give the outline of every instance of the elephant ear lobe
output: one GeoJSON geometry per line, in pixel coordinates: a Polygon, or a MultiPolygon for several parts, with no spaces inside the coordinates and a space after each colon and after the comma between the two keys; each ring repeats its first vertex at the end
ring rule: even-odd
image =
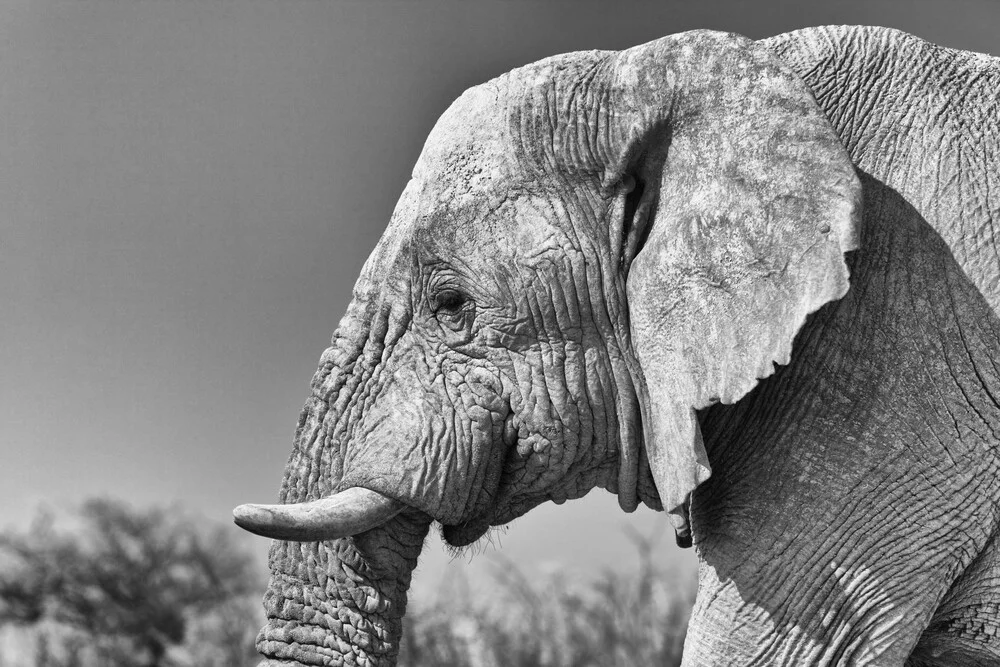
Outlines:
{"type": "Polygon", "coordinates": [[[689,33],[643,46],[653,52],[624,58],[622,68],[640,67],[642,71],[620,72],[618,77],[652,89],[663,84],[642,80],[650,76],[668,79],[676,88],[667,132],[643,130],[642,119],[627,132],[632,144],[625,153],[643,156],[625,168],[655,190],[655,205],[636,208],[651,218],[625,223],[650,229],[628,270],[627,286],[632,344],[642,376],[637,378],[646,449],[657,490],[682,540],[687,530],[686,504],[692,491],[712,473],[694,412],[715,402],[734,403],[790,358],[793,340],[808,314],[847,293],[849,274],[842,253],[856,248],[855,233],[861,190],[849,156],[803,83],[794,73],[752,41],[718,33],[689,33]],[[658,57],[663,66],[650,66],[658,57]]]}

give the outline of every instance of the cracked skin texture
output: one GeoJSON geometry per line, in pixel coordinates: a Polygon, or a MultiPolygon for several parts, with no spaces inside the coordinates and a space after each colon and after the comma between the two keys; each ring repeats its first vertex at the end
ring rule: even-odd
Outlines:
{"type": "Polygon", "coordinates": [[[410,576],[432,519],[452,544],[466,544],[540,503],[576,498],[599,486],[617,494],[626,512],[639,502],[669,510],[679,531],[691,530],[701,562],[699,594],[685,651],[685,665],[987,665],[998,661],[997,528],[998,321],[997,168],[999,66],[993,58],[944,49],[883,28],[815,28],[754,43],[718,33],[692,32],[622,53],[586,52],[545,60],[467,92],[435,127],[384,237],[361,273],[354,299],[313,379],[282,485],[282,502],[299,502],[354,485],[369,487],[412,506],[382,528],[332,543],[274,543],[260,649],[270,665],[391,665],[396,661],[410,576]],[[710,471],[689,504],[678,504],[710,471]]]}

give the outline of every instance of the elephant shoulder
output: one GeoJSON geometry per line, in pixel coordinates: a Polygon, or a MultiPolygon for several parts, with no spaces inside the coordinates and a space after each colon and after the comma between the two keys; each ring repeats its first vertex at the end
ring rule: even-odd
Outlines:
{"type": "Polygon", "coordinates": [[[940,46],[899,30],[868,26],[826,26],[795,31],[763,40],[762,44],[799,74],[810,89],[860,171],[899,194],[942,239],[962,269],[995,310],[1000,313],[1000,95],[1000,58],[940,46]]]}
{"type": "Polygon", "coordinates": [[[943,47],[897,29],[873,26],[825,26],[794,31],[760,41],[802,77],[849,149],[861,159],[874,150],[866,147],[875,134],[915,134],[935,129],[981,144],[992,139],[995,147],[1000,121],[1000,102],[996,93],[1000,85],[1000,58],[985,54],[943,47]]]}
{"type": "Polygon", "coordinates": [[[948,62],[973,77],[1000,75],[1000,58],[986,54],[942,46],[897,29],[878,26],[832,25],[801,29],[759,40],[760,44],[771,50],[807,80],[823,73],[834,71],[842,74],[846,68],[866,73],[872,81],[899,73],[905,74],[912,82],[931,82],[940,77],[952,78],[956,73],[941,65],[948,62]]]}

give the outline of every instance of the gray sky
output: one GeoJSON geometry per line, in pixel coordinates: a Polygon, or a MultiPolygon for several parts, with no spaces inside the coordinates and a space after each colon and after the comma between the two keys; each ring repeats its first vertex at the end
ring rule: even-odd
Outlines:
{"type": "MultiPolygon", "coordinates": [[[[1000,4],[992,0],[772,2],[542,2],[449,0],[326,2],[179,1],[61,2],[26,0],[0,4],[0,525],[19,524],[41,501],[60,507],[95,494],[110,494],[144,504],[181,501],[227,523],[234,504],[275,499],[297,417],[318,359],[344,310],[356,275],[383,229],[425,137],[437,117],[462,90],[514,67],[555,53],[592,48],[618,49],[691,28],[714,28],[762,37],[809,25],[852,22],[893,26],[947,46],[1000,54],[1000,4]]],[[[538,509],[516,523],[501,540],[504,556],[526,567],[558,562],[593,568],[632,558],[621,528],[628,522],[645,533],[666,522],[648,510],[625,516],[611,495],[597,490],[585,500],[538,509]]],[[[464,566],[464,559],[449,566],[437,538],[417,575],[418,592],[464,566]]],[[[669,551],[677,568],[692,568],[692,554],[669,551]]]]}

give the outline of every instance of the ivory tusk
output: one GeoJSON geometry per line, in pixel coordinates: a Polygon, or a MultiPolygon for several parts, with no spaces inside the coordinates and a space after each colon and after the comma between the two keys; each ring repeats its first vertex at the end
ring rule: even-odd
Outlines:
{"type": "Polygon", "coordinates": [[[235,524],[252,533],[277,540],[298,541],[318,541],[333,540],[358,534],[383,524],[405,508],[404,504],[374,491],[359,487],[352,487],[334,495],[302,503],[270,505],[246,504],[236,507],[233,512],[235,524]]]}

